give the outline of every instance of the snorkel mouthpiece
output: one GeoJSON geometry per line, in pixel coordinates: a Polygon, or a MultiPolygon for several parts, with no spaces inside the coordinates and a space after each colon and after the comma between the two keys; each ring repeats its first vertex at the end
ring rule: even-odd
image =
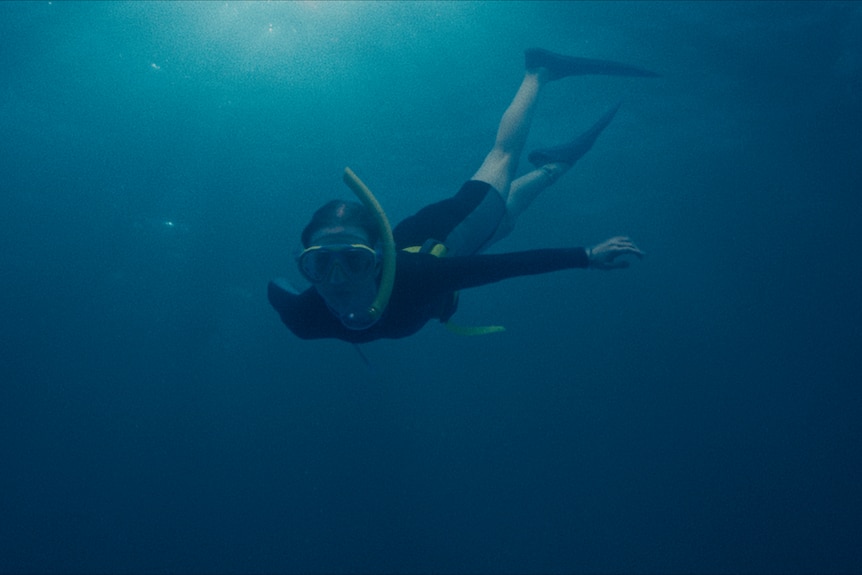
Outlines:
{"type": "Polygon", "coordinates": [[[349,167],[345,167],[343,181],[374,216],[379,229],[382,245],[382,267],[381,276],[376,297],[372,303],[366,310],[359,312],[352,312],[339,316],[343,325],[349,329],[356,330],[364,330],[374,325],[381,317],[389,301],[394,283],[395,275],[396,254],[394,238],[391,227],[385,213],[377,200],[371,192],[349,167]]]}

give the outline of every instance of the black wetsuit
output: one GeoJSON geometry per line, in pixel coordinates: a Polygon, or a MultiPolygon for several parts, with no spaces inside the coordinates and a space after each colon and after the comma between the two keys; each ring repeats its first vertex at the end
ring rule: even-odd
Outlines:
{"type": "Polygon", "coordinates": [[[399,224],[393,232],[397,246],[396,278],[388,306],[376,324],[365,330],[347,329],[328,308],[325,302],[313,287],[299,294],[293,293],[279,281],[270,281],[268,288],[269,301],[278,312],[284,324],[297,336],[304,339],[334,338],[356,343],[362,343],[384,338],[401,338],[414,334],[432,319],[448,319],[455,310],[454,293],[459,290],[485,285],[513,277],[546,273],[567,269],[588,267],[589,261],[585,248],[542,249],[511,253],[483,255],[460,255],[440,257],[425,253],[401,252],[406,247],[422,245],[425,240],[443,238],[445,246],[456,245],[455,253],[471,252],[480,248],[489,237],[475,237],[476,233],[464,234],[462,223],[472,218],[485,221],[487,217],[474,214],[499,208],[490,207],[500,195],[484,182],[470,181],[452,198],[431,205],[399,224]]]}

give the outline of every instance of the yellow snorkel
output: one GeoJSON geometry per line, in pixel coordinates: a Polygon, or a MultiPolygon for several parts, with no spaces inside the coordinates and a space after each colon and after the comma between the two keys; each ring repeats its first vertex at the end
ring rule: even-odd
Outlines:
{"type": "Polygon", "coordinates": [[[396,249],[391,227],[384,211],[375,197],[368,188],[355,174],[350,168],[346,167],[344,171],[343,180],[359,199],[373,214],[377,223],[382,243],[382,269],[376,298],[364,313],[353,313],[341,318],[344,325],[351,329],[361,330],[372,326],[382,315],[390,299],[395,279],[396,257],[396,249]]]}

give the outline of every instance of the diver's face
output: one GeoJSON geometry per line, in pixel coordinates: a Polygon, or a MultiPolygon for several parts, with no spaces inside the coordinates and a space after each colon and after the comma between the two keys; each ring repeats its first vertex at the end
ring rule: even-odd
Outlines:
{"type": "MultiPolygon", "coordinates": [[[[380,266],[374,251],[369,245],[370,240],[366,233],[360,228],[350,226],[323,228],[312,236],[310,243],[312,247],[305,251],[316,260],[311,265],[307,265],[303,271],[306,276],[313,275],[314,287],[335,314],[341,316],[367,309],[376,297],[377,287],[376,281],[380,266]]],[[[303,267],[302,257],[299,265],[303,267]]]]}

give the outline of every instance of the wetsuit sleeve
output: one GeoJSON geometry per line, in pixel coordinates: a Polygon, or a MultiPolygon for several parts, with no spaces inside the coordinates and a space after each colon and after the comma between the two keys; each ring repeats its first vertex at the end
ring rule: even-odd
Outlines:
{"type": "Polygon", "coordinates": [[[515,277],[548,273],[568,269],[589,267],[589,260],[584,247],[576,248],[544,249],[510,253],[456,257],[443,257],[425,261],[421,280],[426,290],[436,292],[449,292],[493,283],[515,277]]]}

